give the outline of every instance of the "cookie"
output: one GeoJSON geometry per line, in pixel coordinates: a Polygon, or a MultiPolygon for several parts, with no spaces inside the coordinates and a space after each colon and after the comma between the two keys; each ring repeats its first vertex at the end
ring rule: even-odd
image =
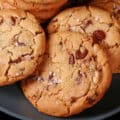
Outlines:
{"type": "Polygon", "coordinates": [[[9,9],[15,9],[15,7],[11,5],[5,0],[0,0],[0,9],[6,9],[4,8],[9,9]]]}
{"type": "Polygon", "coordinates": [[[97,6],[109,11],[110,13],[118,19],[118,20],[120,24],[120,1],[118,0],[92,0],[90,4],[96,6],[97,6]]]}
{"type": "Polygon", "coordinates": [[[65,117],[77,114],[88,108],[93,106],[95,104],[102,98],[106,91],[109,87],[111,82],[111,70],[108,62],[108,58],[106,54],[101,48],[98,44],[94,44],[94,42],[92,42],[92,39],[79,33],[69,32],[65,32],[61,33],[59,32],[50,35],[49,40],[47,46],[47,50],[44,57],[45,60],[40,68],[41,68],[38,74],[29,78],[21,83],[21,85],[23,92],[26,97],[33,105],[36,108],[40,111],[46,114],[54,116],[65,117]]]}
{"type": "Polygon", "coordinates": [[[32,74],[35,70],[37,65],[41,62],[42,58],[45,48],[45,35],[43,29],[42,29],[37,21],[32,14],[19,10],[13,11],[15,10],[0,10],[0,86],[11,84],[17,81],[25,78],[32,74]]]}
{"type": "Polygon", "coordinates": [[[90,6],[88,7],[82,6],[84,7],[81,7],[71,8],[64,11],[59,14],[54,18],[53,19],[48,26],[48,33],[51,34],[55,32],[62,31],[71,31],[75,32],[84,33],[89,36],[93,37],[94,41],[95,41],[103,46],[108,52],[113,73],[120,73],[120,27],[117,21],[114,17],[112,17],[110,13],[102,9],[95,7],[90,6]]]}
{"type": "Polygon", "coordinates": [[[16,8],[22,9],[30,12],[35,15],[36,18],[41,22],[42,22],[54,16],[58,11],[67,1],[68,0],[5,0],[6,2],[7,3],[16,8]]]}

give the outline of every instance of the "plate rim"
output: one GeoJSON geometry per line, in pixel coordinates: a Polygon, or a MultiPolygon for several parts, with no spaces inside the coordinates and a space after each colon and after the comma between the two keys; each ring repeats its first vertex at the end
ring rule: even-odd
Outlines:
{"type": "MultiPolygon", "coordinates": [[[[97,116],[93,117],[89,117],[89,120],[95,120],[93,119],[98,120],[100,120],[111,117],[112,116],[120,112],[120,107],[119,107],[115,109],[114,109],[103,114],[101,114],[97,116]]],[[[4,107],[0,106],[0,111],[12,117],[23,120],[34,120],[25,116],[11,111],[4,107]]],[[[84,118],[83,117],[83,119],[84,119],[84,118]]]]}

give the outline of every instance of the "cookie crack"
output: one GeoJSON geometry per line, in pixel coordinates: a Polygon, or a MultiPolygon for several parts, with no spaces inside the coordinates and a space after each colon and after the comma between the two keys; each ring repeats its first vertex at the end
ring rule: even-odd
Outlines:
{"type": "MultiPolygon", "coordinates": [[[[43,94],[43,91],[40,91],[42,92],[38,95],[40,96],[37,96],[37,97],[33,95],[32,97],[38,98],[35,100],[35,106],[38,106],[38,102],[41,98],[43,94]]],[[[39,91],[39,90],[38,89],[38,91],[39,91]]]]}
{"type": "MultiPolygon", "coordinates": [[[[32,49],[31,53],[27,53],[18,57],[18,58],[13,60],[11,59],[10,58],[9,64],[17,64],[23,61],[24,61],[28,60],[24,58],[27,56],[31,56],[29,59],[33,59],[33,58],[31,55],[33,54],[33,50],[32,49]]],[[[12,51],[11,53],[13,54],[12,51]]]]}
{"type": "Polygon", "coordinates": [[[120,44],[116,43],[116,44],[109,46],[107,46],[107,49],[119,48],[120,46],[120,44]]]}
{"type": "Polygon", "coordinates": [[[8,74],[9,70],[11,66],[9,65],[7,69],[6,68],[5,76],[7,77],[6,81],[9,81],[8,77],[9,79],[8,74]]]}

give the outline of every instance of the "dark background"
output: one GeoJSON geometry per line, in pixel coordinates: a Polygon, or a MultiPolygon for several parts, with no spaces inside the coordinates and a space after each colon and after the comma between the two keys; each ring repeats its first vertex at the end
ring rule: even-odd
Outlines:
{"type": "MultiPolygon", "coordinates": [[[[21,119],[17,119],[7,115],[1,112],[0,113],[0,120],[19,120],[21,119]]],[[[120,120],[120,113],[117,114],[109,118],[103,120],[120,120]]]]}

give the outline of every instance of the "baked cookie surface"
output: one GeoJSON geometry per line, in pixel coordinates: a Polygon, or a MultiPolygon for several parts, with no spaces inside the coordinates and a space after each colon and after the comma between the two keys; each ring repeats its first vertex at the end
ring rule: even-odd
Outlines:
{"type": "Polygon", "coordinates": [[[5,0],[0,0],[0,9],[15,9],[15,7],[11,5],[5,0]]]}
{"type": "Polygon", "coordinates": [[[6,3],[10,4],[10,5],[15,7],[16,8],[22,9],[30,12],[34,15],[35,15],[36,18],[41,22],[46,20],[54,16],[58,11],[60,7],[64,5],[67,1],[68,0],[6,0],[6,3]]]}
{"type": "Polygon", "coordinates": [[[17,11],[11,10],[1,10],[0,13],[0,86],[7,85],[13,83],[17,81],[25,78],[34,72],[38,63],[38,58],[40,63],[41,62],[43,53],[44,53],[45,47],[45,35],[43,30],[40,26],[36,19],[35,19],[33,15],[29,14],[28,12],[24,12],[20,10],[15,10],[17,11]]]}
{"type": "Polygon", "coordinates": [[[112,15],[118,19],[118,20],[120,24],[120,0],[91,0],[91,3],[89,4],[96,6],[97,6],[109,11],[112,15]]]}
{"type": "Polygon", "coordinates": [[[103,96],[108,88],[111,82],[111,70],[109,65],[107,56],[103,50],[96,44],[93,43],[90,38],[78,33],[69,32],[66,32],[62,33],[57,33],[50,35],[50,37],[47,45],[47,51],[44,57],[45,60],[40,68],[41,68],[39,72],[36,76],[31,77],[24,81],[22,81],[21,85],[23,92],[28,100],[40,111],[49,115],[63,117],[71,116],[72,115],[77,114],[90,107],[97,103],[103,96]]]}
{"type": "Polygon", "coordinates": [[[53,19],[48,26],[48,33],[51,34],[55,32],[62,31],[70,31],[84,33],[88,35],[93,37],[94,41],[95,41],[103,46],[108,52],[113,73],[119,73],[120,71],[120,27],[117,21],[114,17],[111,17],[111,14],[108,12],[102,9],[95,7],[90,6],[88,7],[83,7],[85,6],[81,7],[71,8],[64,11],[59,14],[54,18],[53,19]]]}

